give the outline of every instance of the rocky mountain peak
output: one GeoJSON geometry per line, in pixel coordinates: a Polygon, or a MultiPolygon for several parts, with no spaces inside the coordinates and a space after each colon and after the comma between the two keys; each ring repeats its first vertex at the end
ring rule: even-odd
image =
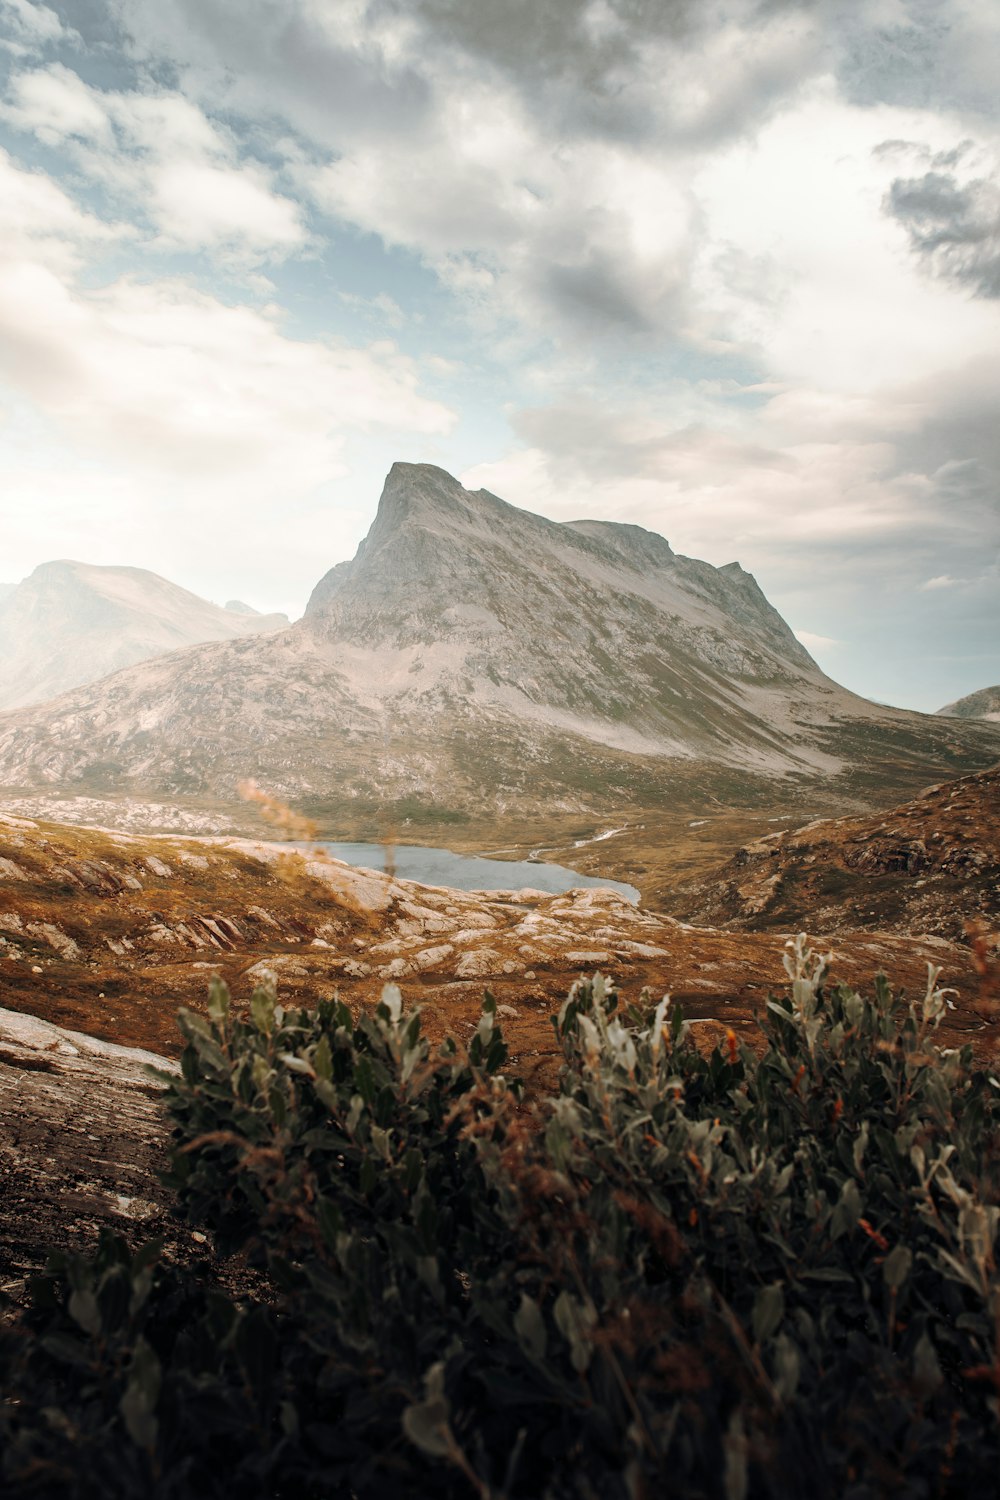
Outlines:
{"type": "MultiPolygon", "coordinates": [[[[665,539],[638,526],[606,521],[558,522],[517,508],[485,490],[470,492],[438,466],[399,463],[386,478],[375,521],[353,560],[332,568],[315,588],[303,621],[266,639],[232,640],[169,654],[37,709],[5,716],[0,726],[0,776],[19,787],[85,783],[92,792],[142,785],[143,796],[214,791],[231,797],[237,779],[250,775],[289,796],[383,803],[395,799],[461,808],[570,805],[627,796],[638,775],[661,792],[679,765],[713,764],[724,778],[866,774],[868,764],[921,768],[923,780],[951,766],[969,770],[996,756],[994,726],[935,721],[876,707],[841,688],[824,675],[738,562],[722,568],[674,553],[665,539]]],[[[267,621],[216,609],[232,635],[267,621]]],[[[16,600],[0,606],[0,624],[16,600]]]]}

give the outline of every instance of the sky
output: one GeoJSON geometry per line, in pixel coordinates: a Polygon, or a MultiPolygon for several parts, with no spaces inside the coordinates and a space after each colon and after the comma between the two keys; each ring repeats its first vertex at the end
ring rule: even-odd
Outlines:
{"type": "Polygon", "coordinates": [[[392,461],[428,462],[556,521],[590,516],[639,524],[665,535],[677,552],[747,568],[829,674],[874,700],[928,710],[1000,679],[1000,7],[987,0],[545,0],[0,0],[0,581],[12,584],[52,557],[148,567],[208,598],[299,614],[321,573],[353,553],[372,519],[392,461]]]}

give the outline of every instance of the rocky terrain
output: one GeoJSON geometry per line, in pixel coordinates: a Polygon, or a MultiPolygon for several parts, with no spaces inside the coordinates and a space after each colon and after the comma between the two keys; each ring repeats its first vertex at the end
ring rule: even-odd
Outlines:
{"type": "Polygon", "coordinates": [[[965,696],[941,708],[938,713],[943,716],[964,719],[983,719],[1000,723],[1000,685],[994,685],[965,696]]]}
{"type": "MultiPolygon", "coordinates": [[[[410,999],[426,1001],[432,1025],[442,1030],[474,1024],[484,986],[490,986],[513,1018],[514,1051],[527,1058],[551,1053],[548,1014],[578,973],[600,968],[636,995],[643,986],[677,994],[699,1016],[745,1026],[769,985],[781,983],[784,934],[713,932],[654,914],[609,891],[588,888],[553,897],[536,892],[464,892],[416,884],[348,866],[311,851],[245,839],[217,841],[166,836],[151,838],[3,817],[0,821],[0,982],[6,1006],[116,1042],[170,1053],[176,1046],[175,1012],[179,1004],[200,1005],[211,973],[225,977],[241,1005],[262,975],[272,974],[286,997],[307,1002],[336,990],[355,1004],[374,1002],[386,981],[398,981],[410,999]]],[[[917,941],[878,931],[844,937],[836,946],[840,973],[861,983],[882,966],[908,987],[922,983],[927,959],[945,965],[949,980],[974,1005],[976,973],[967,948],[940,935],[917,941]]],[[[974,1025],[974,1017],[957,1011],[955,1024],[974,1025]]]]}
{"type": "Polygon", "coordinates": [[[745,845],[720,868],[701,875],[693,888],[679,894],[671,906],[689,919],[731,929],[765,930],[807,924],[811,932],[824,935],[865,929],[932,934],[960,942],[969,924],[994,932],[1000,929],[1000,766],[926,789],[919,797],[884,814],[815,821],[797,829],[774,832],[745,845]]]}
{"type": "Polygon", "coordinates": [[[24,582],[0,592],[0,709],[38,703],[124,667],[193,644],[277,631],[289,625],[285,615],[262,615],[239,603],[221,608],[145,569],[126,567],[101,567],[62,559],[38,566],[24,582]]]}
{"type": "Polygon", "coordinates": [[[719,569],[675,554],[663,538],[633,526],[587,521],[559,524],[517,509],[485,491],[470,493],[439,468],[397,463],[386,481],[376,520],[353,562],[338,565],[318,583],[303,621],[276,634],[200,646],[134,666],[40,706],[0,715],[0,781],[8,790],[232,807],[237,780],[251,775],[331,826],[360,812],[381,811],[389,821],[445,825],[488,813],[491,820],[665,807],[695,781],[702,801],[767,801],[775,785],[823,787],[831,805],[862,808],[881,794],[911,792],[930,778],[988,765],[1000,751],[1000,729],[877,707],[843,690],[821,672],[750,577],[735,562],[719,569]]]}
{"type": "Polygon", "coordinates": [[[732,1027],[754,1046],[757,1017],[769,991],[783,985],[784,928],[774,874],[798,892],[797,915],[838,870],[840,905],[818,902],[809,913],[809,930],[829,934],[835,975],[864,988],[880,968],[912,994],[923,993],[928,963],[941,966],[954,1003],[942,1039],[951,1046],[971,1041],[982,1059],[1000,1053],[988,954],[960,940],[964,913],[996,918],[1000,818],[997,770],[935,789],[883,819],[843,819],[761,841],[738,854],[722,884],[716,928],[697,926],[632,905],[611,891],[579,889],[557,897],[531,890],[464,892],[420,885],[343,865],[312,848],[243,838],[212,839],[91,829],[0,815],[0,1288],[17,1296],[50,1242],[83,1247],[104,1224],[138,1242],[159,1234],[173,1257],[201,1260],[217,1275],[204,1239],[173,1220],[155,1174],[164,1157],[165,1130],[146,1064],[178,1053],[177,1006],[202,1007],[211,975],[224,977],[242,1014],[256,985],[275,984],[282,999],[308,1005],[336,991],[356,1009],[374,1004],[386,982],[398,983],[407,1003],[422,1003],[431,1037],[472,1033],[486,987],[496,995],[516,1070],[531,1084],[552,1083],[557,1063],[550,1017],[577,975],[599,970],[615,978],[628,999],[671,992],[708,1046],[732,1027]]]}

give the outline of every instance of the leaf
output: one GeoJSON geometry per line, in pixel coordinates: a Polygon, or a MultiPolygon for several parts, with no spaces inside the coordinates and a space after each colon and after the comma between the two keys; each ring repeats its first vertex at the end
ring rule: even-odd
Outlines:
{"type": "Polygon", "coordinates": [[[71,1294],[68,1304],[68,1310],[71,1317],[83,1331],[93,1337],[97,1337],[101,1331],[101,1315],[96,1296],[90,1289],[77,1289],[71,1294]]]}
{"type": "Polygon", "coordinates": [[[800,1355],[797,1347],[787,1335],[779,1334],[775,1342],[775,1372],[774,1383],[778,1396],[783,1400],[789,1400],[794,1396],[798,1386],[800,1374],[800,1355]]]}
{"type": "Polygon", "coordinates": [[[250,1004],[251,1017],[254,1027],[259,1033],[269,1036],[273,1028],[275,1013],[275,998],[267,989],[258,989],[252,994],[250,1004]]]}
{"type": "Polygon", "coordinates": [[[570,1356],[574,1367],[580,1374],[588,1368],[592,1353],[589,1331],[595,1320],[595,1313],[565,1290],[560,1293],[555,1302],[553,1312],[557,1326],[570,1344],[570,1356]]]}
{"type": "Polygon", "coordinates": [[[857,1174],[863,1177],[863,1160],[867,1148],[869,1136],[869,1126],[866,1120],[862,1125],[854,1144],[852,1154],[854,1167],[857,1174]]]}
{"type": "Polygon", "coordinates": [[[752,1314],[752,1325],[755,1339],[759,1344],[771,1337],[777,1330],[784,1316],[785,1301],[782,1287],[778,1282],[760,1289],[755,1299],[752,1314]]]}
{"type": "Polygon", "coordinates": [[[514,1330],[522,1348],[531,1358],[539,1361],[544,1358],[547,1342],[545,1322],[538,1304],[522,1292],[520,1304],[513,1321],[514,1330]]]}
{"type": "Polygon", "coordinates": [[[943,1377],[935,1348],[926,1331],[918,1341],[914,1354],[914,1380],[919,1396],[925,1400],[937,1390],[943,1381],[943,1377]]]}
{"type": "Polygon", "coordinates": [[[891,1290],[896,1291],[901,1287],[908,1277],[912,1264],[912,1253],[906,1246],[899,1244],[888,1254],[883,1264],[883,1276],[886,1284],[891,1290]]]}
{"type": "Polygon", "coordinates": [[[161,1387],[161,1367],[155,1352],[145,1339],[140,1337],[137,1342],[128,1375],[128,1383],[119,1405],[129,1436],[138,1447],[151,1452],[155,1447],[158,1435],[158,1425],[155,1413],[161,1387]]]}
{"type": "Polygon", "coordinates": [[[313,1068],[318,1078],[328,1082],[332,1079],[332,1057],[328,1036],[324,1034],[315,1048],[313,1054],[313,1068]]]}
{"type": "Polygon", "coordinates": [[[120,1401],[119,1406],[129,1436],[137,1446],[150,1453],[155,1447],[158,1435],[158,1422],[148,1405],[141,1391],[130,1383],[120,1401]]]}
{"type": "Polygon", "coordinates": [[[210,980],[206,1009],[210,1020],[221,1026],[228,1016],[230,1008],[230,993],[227,986],[221,978],[216,975],[210,980]]]}
{"type": "Polygon", "coordinates": [[[354,1074],[356,1090],[366,1104],[371,1105],[376,1096],[377,1088],[375,1076],[370,1059],[366,1056],[361,1056],[355,1065],[354,1074]]]}
{"type": "Polygon", "coordinates": [[[402,1013],[402,995],[398,986],[394,984],[386,984],[383,988],[381,994],[381,1004],[386,1008],[390,1021],[397,1025],[402,1013]]]}
{"type": "Polygon", "coordinates": [[[430,1368],[425,1378],[425,1399],[404,1409],[402,1423],[405,1434],[418,1448],[430,1457],[445,1457],[453,1446],[449,1426],[450,1406],[444,1393],[444,1364],[439,1362],[430,1368]]]}
{"type": "Polygon", "coordinates": [[[746,1500],[748,1488],[747,1443],[741,1412],[737,1407],[730,1418],[724,1442],[725,1452],[724,1485],[725,1500],[746,1500]]]}

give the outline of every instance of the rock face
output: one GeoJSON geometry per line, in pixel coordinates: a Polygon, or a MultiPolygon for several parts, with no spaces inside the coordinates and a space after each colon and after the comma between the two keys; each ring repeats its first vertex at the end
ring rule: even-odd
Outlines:
{"type": "Polygon", "coordinates": [[[965,719],[979,719],[1000,722],[1000,685],[995,685],[975,692],[941,708],[938,713],[943,716],[965,719]]]}
{"type": "Polygon", "coordinates": [[[776,833],[743,847],[728,863],[702,880],[674,908],[690,919],[734,930],[786,928],[803,924],[816,935],[863,929],[935,934],[960,941],[970,923],[995,932],[1000,926],[1000,766],[928,789],[921,796],[883,815],[816,821],[796,830],[776,833]]]}
{"type": "Polygon", "coordinates": [[[191,1238],[182,1225],[170,1220],[170,1198],[156,1177],[167,1161],[165,1118],[157,1100],[160,1090],[146,1071],[148,1065],[169,1069],[176,1065],[145,1051],[118,1046],[15,1012],[0,1008],[0,1291],[16,1297],[22,1292],[25,1278],[41,1266],[46,1244],[79,1250],[91,1247],[99,1225],[144,1241],[158,1234],[174,1240],[191,1238]]]}
{"type": "Polygon", "coordinates": [[[320,813],[359,803],[500,813],[663,802],[678,777],[712,768],[716,787],[742,789],[750,778],[846,776],[856,794],[868,773],[918,785],[932,775],[986,764],[1000,751],[1000,731],[875,707],[827,679],[746,573],[735,563],[721,569],[675,555],[664,539],[637,527],[593,521],[558,524],[516,509],[484,491],[469,493],[442,469],[397,463],[388,476],[374,524],[353,562],[339,564],[318,583],[303,621],[279,634],[205,646],[144,663],[46,705],[0,717],[0,779],[9,786],[119,792],[171,800],[186,796],[231,799],[237,779],[247,776],[320,813]]]}
{"type": "Polygon", "coordinates": [[[99,567],[72,561],[56,561],[40,565],[20,584],[0,594],[0,709],[40,702],[121,668],[193,644],[279,630],[289,625],[285,615],[259,615],[243,606],[239,612],[220,608],[150,571],[126,567],[99,567]]]}

